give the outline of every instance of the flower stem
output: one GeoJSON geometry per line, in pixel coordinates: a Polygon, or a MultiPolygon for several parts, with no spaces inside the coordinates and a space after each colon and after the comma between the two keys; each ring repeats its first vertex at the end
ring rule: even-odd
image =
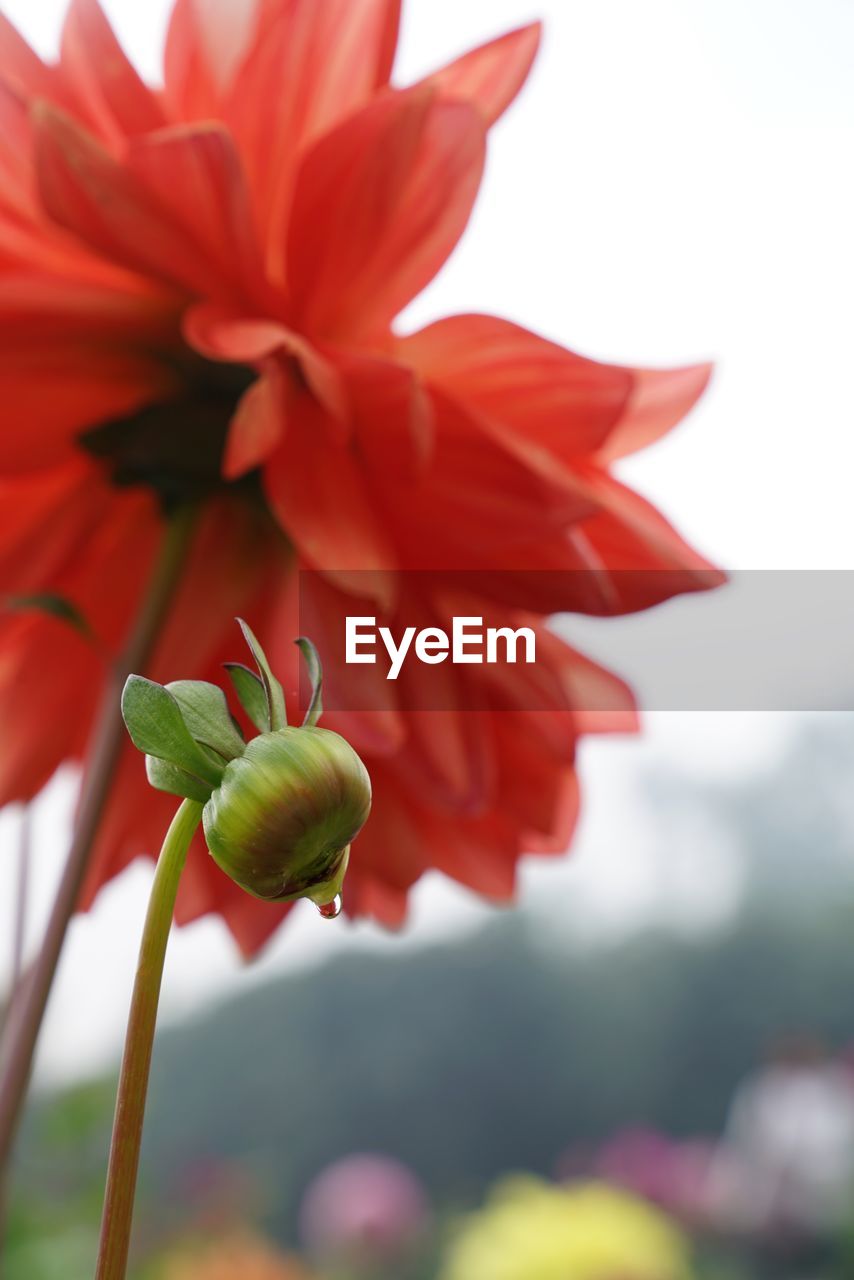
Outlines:
{"type": "Polygon", "coordinates": [[[4,1035],[0,1057],[0,1210],[3,1198],[3,1178],[9,1163],[28,1086],[37,1041],[67,931],[77,905],[100,821],[119,763],[124,733],[120,709],[121,691],[128,673],[145,669],[171,603],[185,563],[195,523],[195,508],[180,509],[169,522],[159,556],[126,649],[107,682],[93,732],[73,838],[41,949],[31,971],[21,981],[4,1035]]]}
{"type": "Polygon", "coordinates": [[[157,866],[141,944],[119,1083],[101,1230],[101,1238],[95,1280],[125,1280],[146,1100],[163,969],[179,883],[191,841],[200,821],[203,805],[187,799],[180,806],[166,836],[157,866]]]}

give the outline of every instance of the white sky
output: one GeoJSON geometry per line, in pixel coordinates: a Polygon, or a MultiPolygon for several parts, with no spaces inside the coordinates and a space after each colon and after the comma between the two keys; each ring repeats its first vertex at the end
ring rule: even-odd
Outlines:
{"type": "MultiPolygon", "coordinates": [[[[719,367],[710,395],[679,432],[624,468],[626,477],[655,500],[702,549],[729,568],[853,568],[851,481],[854,396],[851,386],[854,194],[852,167],[854,5],[848,0],[420,0],[409,0],[398,76],[410,80],[477,41],[538,16],[546,18],[546,47],[528,90],[494,133],[487,179],[472,227],[452,262],[406,317],[413,326],[454,310],[492,310],[602,359],[665,365],[714,357],[719,367]]],[[[606,923],[666,907],[647,833],[637,826],[633,792],[639,768],[658,758],[703,772],[755,768],[778,749],[793,725],[790,716],[652,714],[642,741],[596,741],[584,750],[587,816],[571,863],[526,866],[522,900],[606,923]]],[[[75,924],[43,1042],[42,1078],[86,1071],[115,1049],[122,1027],[150,872],[140,865],[103,895],[93,916],[75,924]]],[[[165,1007],[172,1016],[215,992],[247,982],[218,923],[208,922],[176,935],[170,958],[165,1007]]],[[[255,980],[357,937],[378,939],[372,928],[323,924],[306,911],[252,971],[255,980]]],[[[104,0],[128,49],[154,75],[166,0],[104,0]]],[[[418,895],[410,937],[415,940],[482,913],[465,894],[428,882],[418,895]]],[[[68,790],[59,783],[40,809],[35,925],[63,853],[57,839],[68,790]]],[[[0,6],[43,50],[53,48],[64,0],[0,0],[0,6]]],[[[678,906],[697,902],[700,866],[706,886],[709,861],[701,850],[678,893],[678,906]]],[[[0,904],[11,901],[10,855],[0,865],[0,904]]],[[[0,819],[1,844],[11,856],[15,817],[0,819]]],[[[723,866],[719,884],[721,902],[732,888],[723,866]]]]}

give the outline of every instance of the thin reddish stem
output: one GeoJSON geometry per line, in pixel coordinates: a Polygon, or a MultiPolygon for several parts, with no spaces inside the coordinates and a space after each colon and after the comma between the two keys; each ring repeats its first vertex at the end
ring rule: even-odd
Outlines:
{"type": "Polygon", "coordinates": [[[3,1198],[3,1180],[9,1164],[28,1087],[37,1041],[68,927],[76,909],[95,839],[120,759],[124,731],[120,709],[121,690],[130,671],[144,671],[172,601],[187,555],[195,522],[195,509],[183,508],[170,521],[156,565],[126,650],[107,683],[92,736],[92,741],[72,843],[40,952],[30,972],[22,979],[4,1035],[0,1057],[0,1205],[3,1198]]]}

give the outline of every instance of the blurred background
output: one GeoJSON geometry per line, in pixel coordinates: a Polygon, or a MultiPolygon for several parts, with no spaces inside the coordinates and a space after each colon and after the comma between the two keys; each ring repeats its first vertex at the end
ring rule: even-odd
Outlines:
{"type": "MultiPolygon", "coordinates": [[[[587,1188],[568,1217],[631,1251],[611,1274],[578,1266],[567,1280],[612,1280],[690,1274],[715,1280],[837,1280],[854,1271],[854,719],[832,699],[810,711],[647,711],[642,738],[593,740],[581,748],[585,811],[571,858],[523,865],[516,910],[500,913],[434,876],[419,886],[402,936],[300,910],[260,960],[245,970],[219,922],[205,921],[173,937],[145,1154],[137,1274],[176,1280],[347,1278],[505,1280],[564,1280],[533,1256],[513,1273],[477,1263],[478,1232],[532,1220],[568,1188],[587,1188]],[[671,1230],[672,1259],[641,1267],[638,1240],[671,1230]]],[[[470,233],[443,274],[402,320],[406,328],[458,310],[493,310],[596,358],[656,366],[715,359],[718,373],[704,402],[675,434],[622,469],[702,551],[731,570],[852,569],[851,245],[854,5],[844,0],[408,0],[397,79],[404,83],[501,30],[543,16],[546,46],[530,84],[494,134],[486,182],[470,233]]],[[[91,1268],[119,1050],[151,868],[141,862],[103,893],[92,915],[75,923],[41,1047],[37,1098],[21,1146],[21,1191],[13,1212],[9,1280],[84,1280],[91,1268]]],[[[27,953],[37,942],[64,852],[73,795],[71,779],[59,776],[30,814],[31,874],[27,953]]],[[[155,78],[168,0],[103,0],[128,49],[155,78]]],[[[13,884],[23,815],[0,815],[0,981],[10,973],[13,884]]],[[[0,0],[0,7],[44,52],[55,47],[64,0],[0,0]]],[[[557,625],[594,656],[607,657],[603,624],[565,618],[557,625]]],[[[664,606],[714,629],[714,597],[664,606]]],[[[604,624],[626,653],[637,621],[604,624]]]]}

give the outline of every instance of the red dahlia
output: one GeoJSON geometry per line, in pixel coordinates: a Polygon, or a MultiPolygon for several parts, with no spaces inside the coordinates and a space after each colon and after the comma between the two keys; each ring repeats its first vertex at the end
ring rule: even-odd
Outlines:
{"type": "MultiPolygon", "coordinates": [[[[87,618],[98,644],[37,609],[0,618],[0,727],[0,804],[33,797],[63,761],[84,760],[109,654],[119,651],[132,624],[167,515],[188,502],[202,510],[192,549],[148,674],[164,682],[179,676],[219,680],[218,664],[232,656],[234,615],[245,616],[295,685],[296,577],[301,566],[315,570],[302,624],[324,650],[324,623],[364,589],[365,570],[384,570],[376,601],[390,621],[446,622],[461,571],[470,572],[473,600],[537,622],[560,609],[628,611],[717,580],[656,511],[610,476],[610,463],[670,430],[703,391],[707,367],[653,373],[595,363],[492,316],[455,316],[403,337],[393,321],[444,264],[466,226],[482,175],[488,131],[524,84],[540,39],[537,25],[516,31],[475,50],[412,88],[391,87],[400,0],[177,0],[168,34],[163,89],[146,85],[121,50],[96,0],[72,0],[56,65],[45,65],[0,16],[0,593],[65,597],[87,618]],[[545,576],[532,599],[531,570],[595,569],[596,599],[545,576]],[[405,568],[426,571],[387,588],[405,568]]],[[[494,898],[509,898],[522,852],[566,847],[578,804],[573,760],[580,733],[633,721],[632,697],[620,682],[542,632],[540,683],[522,668],[501,678],[453,674],[444,710],[424,712],[372,667],[329,673],[345,706],[347,680],[373,680],[373,711],[328,716],[366,760],[374,782],[374,812],[347,877],[348,910],[400,922],[410,887],[431,866],[494,898]],[[617,718],[591,715],[590,682],[617,718]]],[[[172,805],[147,789],[142,760],[127,748],[92,863],[85,901],[136,856],[156,850],[172,805]]],[[[199,846],[187,869],[179,910],[182,920],[219,912],[246,953],[258,948],[288,909],[261,905],[237,891],[199,846]]]]}

